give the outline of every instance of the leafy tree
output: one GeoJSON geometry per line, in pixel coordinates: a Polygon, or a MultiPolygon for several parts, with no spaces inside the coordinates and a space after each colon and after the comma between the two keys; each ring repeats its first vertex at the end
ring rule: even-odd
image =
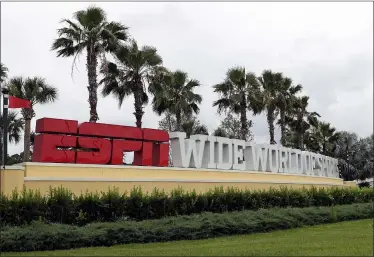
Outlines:
{"type": "Polygon", "coordinates": [[[124,99],[132,94],[134,97],[134,102],[136,122],[136,127],[141,127],[143,113],[143,105],[148,104],[148,97],[146,87],[151,81],[154,82],[163,69],[161,65],[162,63],[162,58],[157,52],[156,48],[148,46],[138,47],[137,41],[132,40],[130,45],[128,46],[123,45],[115,51],[115,62],[105,62],[101,70],[104,76],[100,83],[104,85],[102,92],[103,96],[105,97],[111,94],[117,98],[120,108],[124,100],[124,99]]]}
{"type": "Polygon", "coordinates": [[[260,86],[257,82],[255,75],[252,73],[247,73],[244,67],[236,67],[228,70],[225,81],[213,86],[215,92],[219,94],[219,99],[212,104],[218,108],[218,113],[222,113],[224,111],[239,114],[240,118],[240,139],[246,140],[248,139],[249,131],[247,114],[247,110],[251,110],[254,115],[259,114],[261,110],[260,102],[260,86]]]}
{"type": "Polygon", "coordinates": [[[154,95],[152,105],[154,111],[160,115],[163,113],[167,112],[176,116],[176,131],[182,131],[182,116],[190,116],[193,114],[198,114],[199,110],[198,106],[202,101],[201,95],[194,93],[194,88],[201,86],[198,80],[188,79],[187,73],[178,70],[174,72],[165,73],[165,75],[160,83],[152,83],[149,88],[153,95],[154,95]]]}
{"type": "Polygon", "coordinates": [[[114,51],[121,42],[127,40],[128,36],[126,27],[120,23],[116,22],[110,22],[107,20],[106,13],[100,8],[91,6],[84,10],[77,11],[73,16],[73,20],[63,19],[64,27],[58,29],[58,38],[52,43],[52,50],[57,51],[57,57],[74,57],[72,68],[73,69],[77,56],[81,55],[85,50],[87,55],[86,58],[86,64],[88,79],[88,87],[89,96],[88,100],[90,107],[90,122],[95,122],[98,120],[97,105],[98,100],[97,95],[98,86],[97,77],[98,57],[105,58],[105,53],[114,51]]]}
{"type": "Polygon", "coordinates": [[[200,121],[195,117],[191,117],[189,120],[185,121],[182,125],[182,129],[186,134],[187,138],[190,138],[191,135],[198,135],[196,134],[205,135],[209,135],[207,127],[204,125],[200,124],[200,121]]]}
{"type": "Polygon", "coordinates": [[[8,69],[3,63],[0,63],[0,83],[4,82],[7,77],[8,69]]]}
{"type": "Polygon", "coordinates": [[[39,77],[27,78],[25,79],[21,77],[14,77],[8,82],[9,94],[16,97],[29,100],[31,107],[30,109],[22,108],[21,113],[25,122],[24,147],[24,161],[29,160],[30,144],[31,123],[31,119],[35,116],[34,106],[37,104],[41,104],[52,103],[58,99],[58,90],[52,86],[48,85],[44,79],[39,77]]]}
{"type": "Polygon", "coordinates": [[[286,124],[288,125],[288,129],[286,133],[286,140],[291,143],[288,145],[302,150],[306,149],[305,148],[305,139],[308,134],[309,129],[313,126],[317,126],[318,121],[317,117],[321,117],[318,113],[314,112],[310,112],[307,110],[309,97],[304,96],[302,97],[297,97],[294,102],[292,106],[292,110],[286,118],[286,124]]]}
{"type": "Polygon", "coordinates": [[[223,127],[220,127],[216,128],[212,134],[213,136],[222,137],[229,137],[225,130],[226,129],[221,128],[223,127]]]}
{"type": "MultiPolygon", "coordinates": [[[[234,139],[241,139],[242,137],[241,132],[242,134],[241,127],[241,122],[240,118],[236,115],[234,114],[228,113],[224,119],[221,122],[218,128],[214,131],[214,135],[224,137],[228,137],[234,139]]],[[[245,140],[248,141],[253,140],[253,136],[251,133],[250,129],[253,125],[251,120],[247,121],[248,133],[245,140]]]]}
{"type": "MultiPolygon", "coordinates": [[[[10,156],[8,154],[8,156],[7,160],[6,165],[12,165],[19,164],[23,162],[24,162],[23,159],[24,153],[22,152],[18,154],[14,154],[10,156]]],[[[31,161],[31,154],[30,157],[28,161],[31,161]]]]}
{"type": "Polygon", "coordinates": [[[174,116],[169,112],[165,112],[165,117],[158,122],[158,128],[165,131],[172,132],[176,131],[176,120],[174,116]]]}
{"type": "MultiPolygon", "coordinates": [[[[202,125],[198,119],[194,116],[183,116],[181,117],[182,121],[182,132],[186,132],[186,137],[188,138],[192,135],[200,134],[203,135],[209,135],[208,132],[206,125],[202,125]]],[[[176,119],[173,115],[168,112],[165,112],[165,117],[161,120],[160,120],[158,124],[158,128],[169,132],[173,132],[178,131],[177,128],[177,124],[176,119]]]]}
{"type": "Polygon", "coordinates": [[[357,178],[357,170],[354,164],[354,157],[358,148],[356,146],[359,140],[358,134],[345,131],[341,131],[340,136],[336,143],[335,152],[335,156],[339,161],[339,165],[340,177],[346,180],[353,180],[357,178]]]}

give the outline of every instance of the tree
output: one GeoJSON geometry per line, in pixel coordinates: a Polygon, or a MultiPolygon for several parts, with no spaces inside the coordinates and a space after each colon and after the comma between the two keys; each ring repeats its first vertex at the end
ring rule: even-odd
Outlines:
{"type": "MultiPolygon", "coordinates": [[[[285,80],[282,73],[278,72],[275,73],[270,70],[264,70],[261,76],[256,79],[252,81],[256,84],[258,83],[261,87],[261,111],[266,111],[266,118],[269,126],[270,144],[276,144],[274,136],[274,132],[275,128],[274,123],[278,115],[279,107],[282,106],[282,100],[283,104],[282,110],[286,111],[288,106],[286,103],[287,98],[284,94],[286,86],[285,80]]],[[[287,134],[283,126],[283,116],[281,119],[281,129],[283,129],[283,134],[287,134]]],[[[290,83],[287,84],[290,86],[290,83]]]]}
{"type": "MultiPolygon", "coordinates": [[[[241,139],[241,132],[242,134],[241,127],[241,121],[239,117],[238,116],[234,114],[228,113],[224,119],[221,122],[218,128],[214,131],[214,135],[224,137],[228,137],[234,139],[241,139]]],[[[251,119],[249,122],[248,120],[246,125],[248,129],[248,132],[246,136],[246,141],[249,141],[253,139],[253,136],[250,130],[250,129],[253,125],[251,119]]]]}
{"type": "Polygon", "coordinates": [[[239,114],[240,118],[240,139],[244,140],[248,140],[249,132],[247,114],[247,110],[251,110],[254,115],[261,113],[260,98],[260,86],[256,80],[256,76],[252,73],[246,73],[245,67],[235,67],[230,69],[229,69],[226,75],[226,79],[221,83],[213,86],[215,92],[219,94],[219,99],[213,102],[213,106],[217,107],[220,114],[224,111],[234,112],[235,114],[239,114]]]}
{"type": "Polygon", "coordinates": [[[212,136],[221,137],[229,137],[226,132],[225,129],[221,128],[223,127],[220,127],[216,128],[212,134],[212,136]]]}
{"type": "MultiPolygon", "coordinates": [[[[18,113],[13,111],[9,111],[8,116],[8,127],[7,131],[8,137],[9,142],[17,144],[20,140],[22,131],[24,130],[24,121],[21,119],[17,117],[18,113]]],[[[0,116],[0,129],[1,133],[0,143],[2,143],[3,137],[3,133],[4,119],[2,113],[0,116]]],[[[3,144],[1,144],[0,155],[0,159],[3,159],[3,144]]]]}
{"type": "Polygon", "coordinates": [[[361,138],[353,147],[354,148],[352,161],[352,165],[356,168],[357,172],[357,179],[364,180],[368,178],[373,177],[374,173],[373,168],[373,163],[374,159],[373,154],[373,135],[370,136],[365,138],[361,138]]]}
{"type": "Polygon", "coordinates": [[[140,49],[135,40],[132,40],[129,46],[122,45],[115,52],[115,62],[105,62],[101,70],[104,77],[100,83],[104,85],[102,92],[103,96],[105,97],[111,94],[117,98],[119,106],[120,108],[125,98],[132,94],[134,97],[134,102],[136,122],[136,126],[140,128],[142,123],[143,109],[143,105],[148,104],[148,97],[146,87],[151,81],[154,82],[163,69],[161,65],[162,63],[162,58],[157,52],[156,48],[149,46],[144,46],[140,49]]]}
{"type": "Polygon", "coordinates": [[[194,116],[183,122],[182,127],[183,132],[185,132],[187,138],[190,138],[191,135],[198,135],[196,134],[205,135],[209,135],[207,127],[204,125],[200,124],[200,121],[194,116]]]}
{"type": "Polygon", "coordinates": [[[106,13],[100,8],[91,6],[84,10],[77,11],[73,16],[73,20],[63,19],[64,27],[58,29],[58,38],[52,43],[52,50],[57,51],[57,57],[74,57],[72,68],[73,69],[77,56],[81,54],[86,50],[86,64],[88,79],[88,87],[89,96],[88,100],[90,107],[90,122],[95,122],[98,120],[97,107],[98,98],[97,97],[97,92],[98,88],[97,77],[98,57],[105,58],[105,53],[114,51],[120,42],[127,40],[128,36],[126,27],[120,23],[107,21],[106,13]]]}
{"type": "MultiPolygon", "coordinates": [[[[340,136],[339,132],[337,132],[335,128],[331,126],[331,124],[326,122],[318,121],[315,128],[314,126],[309,134],[310,141],[309,139],[309,144],[306,142],[307,147],[314,143],[314,149],[323,154],[323,155],[332,156],[334,152],[337,141],[338,140],[340,136]]],[[[309,148],[313,149],[313,147],[309,147],[309,148]]]]}
{"type": "Polygon", "coordinates": [[[340,177],[346,180],[353,180],[357,178],[357,170],[354,164],[354,159],[355,151],[357,150],[356,145],[359,140],[357,134],[345,131],[341,131],[340,136],[337,140],[335,150],[335,156],[339,161],[338,165],[340,173],[340,177]]]}
{"type": "Polygon", "coordinates": [[[153,95],[152,107],[155,112],[160,115],[165,112],[176,115],[176,131],[182,131],[182,117],[200,113],[198,105],[203,101],[201,95],[194,93],[194,89],[200,86],[199,80],[189,79],[187,73],[177,70],[178,71],[166,73],[161,82],[162,83],[151,83],[150,88],[149,88],[153,95]]]}
{"type": "MultiPolygon", "coordinates": [[[[182,119],[182,123],[181,130],[186,133],[186,137],[188,138],[192,135],[200,134],[203,135],[209,135],[206,125],[202,125],[196,116],[190,116],[192,115],[188,116],[182,116],[181,119],[182,119]]],[[[160,120],[158,124],[158,128],[169,132],[173,132],[178,131],[177,128],[177,124],[176,119],[173,115],[168,112],[165,112],[165,117],[161,120],[160,120]]]]}
{"type": "Polygon", "coordinates": [[[317,117],[321,117],[318,113],[314,112],[310,112],[307,110],[309,97],[304,96],[302,97],[297,97],[294,102],[292,106],[292,110],[286,118],[286,124],[288,125],[288,129],[286,133],[286,140],[290,141],[295,147],[301,150],[305,150],[305,144],[304,140],[306,137],[309,129],[313,126],[317,126],[318,121],[317,117]]]}
{"type": "Polygon", "coordinates": [[[280,126],[281,130],[281,139],[280,141],[283,146],[287,145],[286,144],[286,114],[290,112],[292,112],[292,108],[294,103],[296,99],[295,95],[301,91],[303,86],[299,85],[294,86],[292,85],[292,81],[291,79],[286,77],[287,78],[282,78],[282,82],[280,83],[279,94],[276,94],[277,98],[278,99],[274,99],[276,102],[277,107],[279,110],[280,117],[278,122],[280,126]]]}
{"type": "Polygon", "coordinates": [[[2,63],[0,63],[0,83],[4,82],[7,77],[8,68],[2,63]]]}
{"type": "Polygon", "coordinates": [[[41,104],[52,103],[58,99],[58,90],[52,86],[47,84],[44,78],[36,77],[30,78],[14,77],[8,82],[9,94],[16,97],[29,100],[31,107],[30,109],[22,108],[21,113],[25,122],[24,139],[24,159],[25,161],[29,160],[30,144],[30,139],[31,127],[30,129],[31,120],[35,115],[34,106],[37,104],[41,104]]]}

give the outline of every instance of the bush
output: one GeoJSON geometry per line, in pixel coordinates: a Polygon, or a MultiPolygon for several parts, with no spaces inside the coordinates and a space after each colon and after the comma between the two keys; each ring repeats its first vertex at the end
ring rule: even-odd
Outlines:
{"type": "Polygon", "coordinates": [[[62,224],[46,224],[42,222],[32,222],[31,225],[20,227],[4,227],[0,234],[1,235],[0,248],[2,252],[68,249],[83,247],[100,246],[110,246],[118,244],[161,242],[179,240],[190,240],[210,238],[221,236],[266,232],[342,221],[373,218],[373,205],[368,203],[359,204],[325,207],[291,208],[283,208],[265,209],[254,211],[227,212],[222,214],[212,213],[196,214],[188,216],[171,217],[155,220],[137,221],[120,221],[109,223],[95,223],[80,227],[62,224]]]}
{"type": "Polygon", "coordinates": [[[365,182],[367,181],[363,182],[362,182],[358,184],[359,188],[370,188],[371,187],[370,182],[365,182]]]}
{"type": "Polygon", "coordinates": [[[374,196],[374,191],[370,189],[333,188],[327,189],[317,189],[315,188],[298,190],[286,188],[259,191],[241,190],[230,188],[226,190],[220,187],[199,195],[195,191],[187,192],[180,189],[173,190],[169,195],[162,191],[155,189],[150,194],[142,192],[141,188],[135,188],[128,194],[121,194],[116,190],[110,190],[104,193],[88,193],[76,196],[68,190],[63,188],[50,189],[49,195],[43,196],[37,191],[24,190],[20,193],[15,192],[9,197],[0,194],[0,207],[1,225],[19,225],[28,224],[36,220],[41,220],[47,223],[56,223],[82,225],[94,222],[111,222],[121,219],[140,220],[157,219],[170,216],[187,215],[208,212],[218,213],[248,210],[254,210],[277,207],[293,207],[326,206],[371,202],[374,196]]]}

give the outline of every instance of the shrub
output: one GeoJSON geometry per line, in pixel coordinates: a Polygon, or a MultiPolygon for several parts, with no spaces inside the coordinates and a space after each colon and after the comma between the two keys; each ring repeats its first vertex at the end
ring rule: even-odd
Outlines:
{"type": "Polygon", "coordinates": [[[42,196],[38,191],[24,190],[20,193],[15,192],[9,197],[0,194],[0,205],[1,225],[24,225],[36,220],[42,220],[48,223],[56,223],[82,225],[94,222],[111,222],[119,219],[136,220],[158,219],[163,217],[196,214],[206,212],[220,213],[247,210],[254,210],[278,207],[290,207],[327,206],[357,203],[366,203],[372,201],[374,195],[374,191],[370,189],[332,188],[328,189],[316,188],[298,190],[286,188],[263,190],[241,190],[234,188],[229,188],[225,190],[221,187],[199,194],[194,191],[187,192],[179,188],[174,190],[169,194],[156,189],[149,194],[144,192],[139,188],[135,188],[128,193],[121,194],[115,189],[100,193],[87,193],[76,196],[68,190],[63,188],[51,188],[49,194],[42,196]]]}
{"type": "Polygon", "coordinates": [[[364,181],[366,182],[362,182],[358,184],[359,188],[370,188],[371,187],[370,182],[364,181]]]}
{"type": "Polygon", "coordinates": [[[187,216],[169,217],[156,220],[134,221],[120,221],[108,223],[95,223],[80,227],[63,224],[47,224],[40,222],[32,222],[31,225],[20,227],[4,227],[0,233],[1,237],[0,248],[2,252],[11,251],[27,251],[46,250],[69,249],[81,247],[100,246],[110,246],[118,244],[162,242],[166,241],[201,239],[232,235],[257,233],[330,223],[351,220],[373,218],[373,207],[371,203],[358,204],[327,207],[286,208],[263,209],[256,211],[250,211],[228,212],[220,214],[216,213],[206,213],[187,216]]]}

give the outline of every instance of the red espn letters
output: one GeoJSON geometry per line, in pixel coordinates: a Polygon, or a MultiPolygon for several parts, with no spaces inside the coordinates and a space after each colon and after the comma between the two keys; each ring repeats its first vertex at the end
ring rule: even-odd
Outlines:
{"type": "Polygon", "coordinates": [[[34,149],[32,160],[34,162],[73,163],[88,164],[102,164],[123,165],[123,152],[134,152],[134,161],[133,165],[144,166],[168,166],[169,140],[169,136],[167,132],[162,130],[115,125],[84,122],[78,126],[78,121],[48,118],[37,119],[35,132],[40,134],[35,136],[34,149]]]}

